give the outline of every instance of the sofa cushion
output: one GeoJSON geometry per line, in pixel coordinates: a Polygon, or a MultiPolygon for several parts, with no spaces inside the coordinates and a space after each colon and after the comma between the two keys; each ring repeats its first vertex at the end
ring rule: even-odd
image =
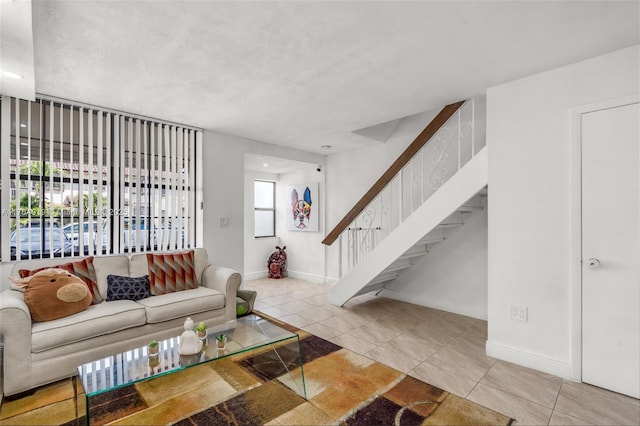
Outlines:
{"type": "Polygon", "coordinates": [[[194,289],[198,286],[195,277],[193,250],[184,252],[165,254],[154,254],[150,253],[146,254],[148,263],[148,269],[151,293],[153,295],[159,295],[181,291],[190,289],[194,289]]]}
{"type": "Polygon", "coordinates": [[[147,323],[157,323],[206,311],[221,308],[225,306],[225,296],[221,293],[215,290],[204,287],[196,287],[198,288],[151,297],[136,301],[146,309],[147,323]]]}
{"type": "Polygon", "coordinates": [[[57,265],[40,267],[32,270],[28,269],[19,269],[18,273],[21,278],[25,278],[33,275],[40,271],[52,268],[62,269],[78,277],[86,283],[91,293],[92,298],[91,303],[96,304],[102,303],[103,299],[100,293],[97,285],[95,268],[93,263],[94,257],[88,257],[75,261],[57,265]]]}
{"type": "Polygon", "coordinates": [[[103,335],[138,326],[144,325],[146,321],[144,307],[133,301],[124,300],[102,303],[98,305],[92,305],[82,312],[53,321],[32,324],[32,352],[39,352],[92,338],[93,337],[103,335]]]}
{"type": "MultiPolygon", "coordinates": [[[[107,277],[109,275],[132,276],[129,272],[129,257],[125,255],[112,255],[110,256],[96,256],[93,262],[96,276],[96,280],[100,292],[103,298],[106,299],[108,286],[107,277]]],[[[145,275],[147,273],[145,272],[135,276],[145,275]]]]}
{"type": "Polygon", "coordinates": [[[150,296],[149,282],[149,278],[147,275],[140,277],[130,277],[115,275],[108,275],[107,278],[108,285],[107,294],[107,301],[122,300],[132,300],[134,301],[146,298],[150,296]]]}
{"type": "Polygon", "coordinates": [[[129,266],[129,276],[141,276],[148,275],[149,271],[148,263],[147,258],[147,253],[142,253],[140,254],[134,254],[130,257],[129,266]]]}

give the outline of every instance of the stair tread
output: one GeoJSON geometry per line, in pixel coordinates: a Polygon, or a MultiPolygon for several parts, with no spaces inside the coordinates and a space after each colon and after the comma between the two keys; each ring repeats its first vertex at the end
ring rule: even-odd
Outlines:
{"type": "Polygon", "coordinates": [[[429,238],[424,238],[420,240],[419,240],[417,244],[431,244],[441,242],[445,240],[445,237],[427,237],[429,238]]]}
{"type": "Polygon", "coordinates": [[[381,274],[387,273],[390,272],[401,271],[409,268],[413,266],[412,264],[408,264],[404,265],[400,265],[393,267],[391,265],[383,270],[381,274]]]}
{"type": "Polygon", "coordinates": [[[365,286],[364,285],[363,289],[368,288],[370,289],[379,285],[380,284],[390,281],[399,277],[399,275],[397,274],[380,278],[382,274],[381,274],[365,286]]]}
{"type": "Polygon", "coordinates": [[[458,227],[463,226],[463,223],[461,222],[457,223],[443,223],[436,225],[436,228],[447,228],[458,227]]]}
{"type": "Polygon", "coordinates": [[[456,210],[460,212],[471,211],[479,211],[484,209],[484,207],[483,206],[469,205],[463,205],[456,210]]]}
{"type": "Polygon", "coordinates": [[[399,257],[398,260],[413,259],[411,258],[420,257],[425,255],[428,253],[425,249],[424,251],[418,252],[414,252],[406,253],[399,257]]]}

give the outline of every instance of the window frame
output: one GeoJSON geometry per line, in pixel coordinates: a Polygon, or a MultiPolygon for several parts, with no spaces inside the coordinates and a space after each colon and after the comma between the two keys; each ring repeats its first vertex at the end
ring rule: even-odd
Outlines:
{"type": "Polygon", "coordinates": [[[272,238],[276,237],[276,183],[277,182],[263,179],[254,179],[254,238],[257,239],[268,238],[272,238]],[[256,183],[258,182],[267,183],[271,184],[273,189],[272,194],[272,206],[274,206],[270,208],[260,207],[256,207],[255,203],[255,199],[256,183]],[[257,211],[263,211],[272,212],[273,226],[273,235],[257,235],[255,227],[256,215],[257,211]]]}
{"type": "Polygon", "coordinates": [[[2,261],[131,253],[159,250],[177,250],[194,248],[202,244],[203,233],[202,174],[202,129],[37,94],[35,102],[0,95],[0,137],[3,162],[0,166],[0,181],[6,189],[0,197],[1,218],[0,223],[0,257],[2,261]],[[75,224],[82,242],[62,237],[59,242],[65,248],[54,252],[54,244],[45,245],[49,232],[47,226],[37,225],[38,221],[60,229],[75,224]],[[130,221],[151,224],[136,232],[141,242],[123,243],[127,231],[123,225],[125,216],[115,214],[128,208],[134,212],[125,215],[130,221]],[[24,229],[40,229],[40,247],[31,246],[34,240],[30,239],[27,246],[10,240],[11,234],[24,229]],[[135,188],[136,203],[125,206],[125,195],[135,188]],[[32,194],[38,206],[23,208],[21,197],[28,197],[29,207],[32,201],[32,194]],[[174,212],[165,212],[165,201],[174,205],[174,212]],[[100,233],[88,224],[103,223],[100,233]],[[153,193],[157,198],[155,207],[149,204],[153,193]],[[32,173],[32,165],[39,162],[39,169],[32,173]],[[127,166],[124,150],[126,146],[129,162],[127,166]],[[71,197],[70,205],[65,204],[69,193],[71,197]],[[156,239],[156,233],[167,237],[156,239]],[[129,131],[125,134],[125,122],[129,131]],[[88,231],[80,232],[83,226],[88,231]]]}

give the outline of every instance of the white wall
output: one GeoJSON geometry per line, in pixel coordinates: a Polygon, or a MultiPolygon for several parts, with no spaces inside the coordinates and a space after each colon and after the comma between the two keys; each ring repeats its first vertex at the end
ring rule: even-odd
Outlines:
{"type": "Polygon", "coordinates": [[[317,164],[310,164],[309,167],[293,172],[281,174],[276,187],[277,196],[276,201],[276,231],[282,245],[286,246],[288,271],[290,277],[304,279],[312,282],[321,283],[325,282],[325,246],[321,243],[325,234],[325,198],[324,171],[317,172],[317,164]],[[292,214],[290,198],[285,192],[286,186],[292,184],[314,183],[318,181],[319,199],[312,201],[312,214],[317,214],[319,221],[319,232],[312,232],[292,231],[286,229],[286,216],[292,214]]]}
{"type": "Polygon", "coordinates": [[[321,155],[280,147],[242,138],[205,130],[203,140],[203,157],[204,179],[203,189],[204,215],[203,245],[207,249],[211,263],[232,267],[244,274],[245,212],[244,183],[245,179],[244,160],[245,153],[261,154],[318,164],[325,164],[325,157],[321,155]],[[229,217],[229,227],[221,228],[219,224],[219,217],[229,217]]]}
{"type": "MultiPolygon", "coordinates": [[[[276,182],[280,179],[278,174],[271,173],[257,172],[248,170],[245,172],[244,193],[244,256],[244,279],[248,280],[268,277],[267,263],[268,257],[275,250],[275,246],[280,246],[280,239],[277,232],[275,237],[255,238],[254,204],[255,180],[263,180],[276,182]]],[[[276,189],[276,197],[278,196],[276,189]]]]}
{"type": "Polygon", "coordinates": [[[492,88],[487,91],[487,138],[489,151],[488,296],[489,336],[486,349],[489,355],[570,378],[572,366],[570,344],[572,337],[570,271],[572,267],[571,239],[571,107],[639,93],[639,46],[635,46],[492,88]],[[509,320],[506,315],[509,303],[528,307],[528,323],[509,320]]]}

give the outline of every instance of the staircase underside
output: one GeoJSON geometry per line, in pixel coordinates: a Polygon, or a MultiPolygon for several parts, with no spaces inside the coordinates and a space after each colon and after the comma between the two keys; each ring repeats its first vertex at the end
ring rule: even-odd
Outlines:
{"type": "Polygon", "coordinates": [[[331,290],[331,303],[340,307],[350,299],[362,294],[381,290],[389,281],[393,280],[415,263],[417,259],[427,254],[430,247],[443,241],[453,232],[463,225],[465,215],[482,208],[482,204],[478,200],[478,195],[485,193],[488,181],[487,152],[486,147],[479,152],[428,199],[397,227],[353,269],[342,278],[331,290]]]}

